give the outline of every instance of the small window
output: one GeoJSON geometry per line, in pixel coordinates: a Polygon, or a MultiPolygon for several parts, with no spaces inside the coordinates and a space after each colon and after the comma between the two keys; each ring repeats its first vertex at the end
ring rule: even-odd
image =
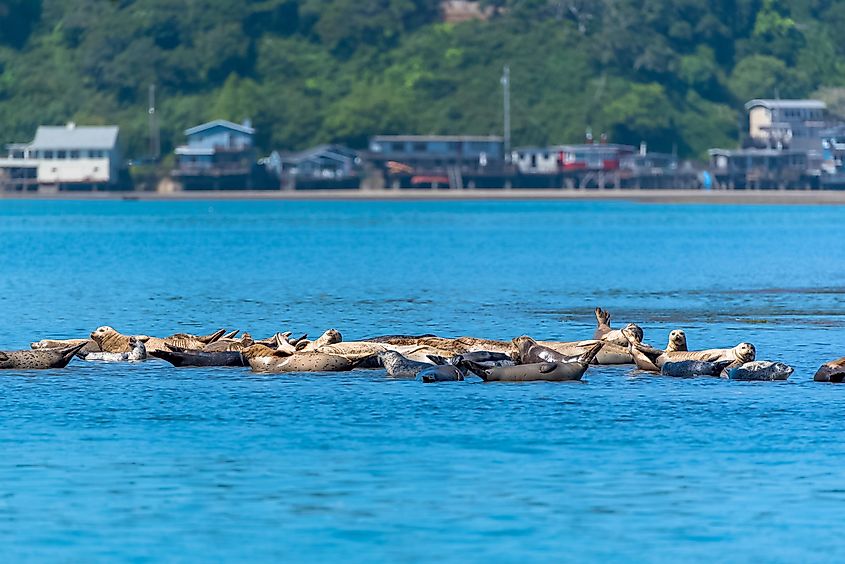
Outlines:
{"type": "Polygon", "coordinates": [[[427,152],[427,144],[423,142],[415,142],[413,145],[413,151],[418,153],[427,152]]]}
{"type": "Polygon", "coordinates": [[[57,158],[60,159],[66,159],[67,157],[67,151],[61,150],[57,152],[57,158]]]}
{"type": "Polygon", "coordinates": [[[53,159],[54,157],[54,152],[50,150],[46,150],[48,151],[44,151],[44,159],[53,159]]]}
{"type": "Polygon", "coordinates": [[[79,159],[80,157],[80,151],[78,150],[73,150],[69,152],[69,158],[72,159],[79,159]]]}
{"type": "Polygon", "coordinates": [[[400,142],[395,142],[391,143],[391,150],[394,152],[404,152],[405,150],[405,144],[400,142]]]}

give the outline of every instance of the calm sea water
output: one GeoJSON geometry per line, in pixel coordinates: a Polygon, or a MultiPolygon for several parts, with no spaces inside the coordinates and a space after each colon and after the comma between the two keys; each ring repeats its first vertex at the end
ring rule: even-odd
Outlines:
{"type": "Polygon", "coordinates": [[[426,384],[388,380],[378,371],[306,376],[257,376],[240,369],[176,369],[155,360],[135,366],[74,363],[66,370],[34,374],[7,372],[0,375],[0,552],[5,561],[267,561],[585,561],[827,561],[845,558],[845,543],[835,531],[845,496],[839,481],[845,459],[842,435],[845,388],[811,382],[819,363],[845,355],[845,243],[842,208],[649,205],[614,203],[272,203],[10,202],[0,202],[0,349],[26,348],[32,339],[78,337],[105,323],[127,333],[210,332],[218,328],[241,329],[261,337],[285,330],[316,335],[333,326],[349,340],[387,333],[433,333],[508,339],[518,335],[571,340],[591,336],[596,305],[610,309],[617,324],[634,321],[644,326],[647,340],[662,345],[670,328],[684,328],[694,349],[755,342],[759,358],[788,361],[797,371],[787,383],[674,380],[640,374],[630,367],[591,367],[583,384],[426,384]]]}

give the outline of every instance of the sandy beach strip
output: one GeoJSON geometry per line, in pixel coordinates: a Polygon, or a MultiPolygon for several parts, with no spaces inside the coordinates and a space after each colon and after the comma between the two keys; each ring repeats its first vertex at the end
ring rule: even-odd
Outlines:
{"type": "Polygon", "coordinates": [[[152,192],[58,192],[54,193],[12,192],[0,192],[0,200],[56,200],[101,201],[119,200],[132,201],[386,201],[617,201],[648,203],[721,204],[793,204],[810,205],[845,204],[845,191],[815,190],[724,190],[715,191],[663,189],[659,190],[634,189],[628,190],[495,189],[434,190],[403,189],[374,191],[360,190],[303,190],[299,191],[251,190],[152,192]]]}

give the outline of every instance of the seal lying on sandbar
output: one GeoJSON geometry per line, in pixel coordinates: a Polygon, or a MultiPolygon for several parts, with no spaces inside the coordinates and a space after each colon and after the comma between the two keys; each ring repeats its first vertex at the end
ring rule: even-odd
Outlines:
{"type": "Polygon", "coordinates": [[[278,351],[262,345],[253,345],[241,353],[246,359],[253,371],[269,373],[312,372],[336,372],[352,370],[355,366],[354,362],[344,357],[312,351],[297,352],[291,355],[278,351]]]}
{"type": "Polygon", "coordinates": [[[80,355],[84,360],[89,361],[118,362],[135,362],[142,361],[147,359],[147,351],[145,345],[135,336],[130,336],[129,340],[129,344],[132,349],[128,352],[119,353],[99,352],[86,353],[80,350],[80,355]]]}
{"type": "Polygon", "coordinates": [[[238,367],[242,367],[249,366],[240,351],[220,351],[216,352],[189,350],[170,345],[168,351],[155,351],[151,353],[151,356],[164,360],[176,367],[211,367],[215,366],[238,367]]]}
{"type": "MultiPolygon", "coordinates": [[[[601,341],[605,343],[594,360],[594,364],[605,365],[609,365],[630,364],[634,362],[633,357],[627,346],[623,347],[612,343],[601,341]]],[[[552,349],[567,356],[579,356],[590,349],[599,341],[595,340],[587,340],[585,341],[569,342],[547,341],[538,341],[538,344],[552,349]]],[[[632,327],[636,327],[632,323],[632,327]]]]}
{"type": "Polygon", "coordinates": [[[567,355],[546,346],[541,345],[529,336],[522,336],[514,339],[513,343],[517,350],[517,359],[520,364],[528,364],[548,362],[591,362],[605,345],[606,343],[602,341],[596,342],[591,348],[584,352],[577,355],[567,355]]]}
{"type": "Polygon", "coordinates": [[[485,381],[572,381],[581,379],[598,352],[606,343],[598,342],[577,360],[572,362],[546,362],[487,368],[469,361],[463,363],[467,368],[485,381]]]}
{"type": "Polygon", "coordinates": [[[79,351],[78,355],[90,352],[97,352],[101,350],[98,344],[90,338],[86,339],[68,339],[64,340],[50,339],[43,339],[39,341],[31,343],[31,349],[36,350],[52,348],[64,348],[81,344],[86,345],[79,351]]]}
{"type": "Polygon", "coordinates": [[[763,361],[747,362],[740,366],[726,369],[726,377],[732,380],[751,381],[786,381],[795,369],[781,362],[763,361]]]}
{"type": "Polygon", "coordinates": [[[389,377],[400,379],[414,379],[420,371],[433,367],[432,363],[421,362],[409,359],[400,353],[394,351],[388,350],[377,354],[389,377]]]}
{"type": "Polygon", "coordinates": [[[73,346],[61,348],[51,348],[35,350],[9,351],[0,351],[0,369],[37,370],[65,368],[76,353],[85,346],[84,342],[73,346]]]}
{"type": "Polygon", "coordinates": [[[201,351],[210,352],[229,352],[234,351],[239,352],[246,348],[255,344],[255,342],[249,333],[244,333],[241,338],[228,337],[224,337],[214,342],[208,344],[203,347],[201,351]]]}
{"type": "Polygon", "coordinates": [[[842,383],[845,379],[845,357],[823,364],[817,371],[814,376],[814,381],[819,382],[842,383]]]}
{"type": "MultiPolygon", "coordinates": [[[[610,313],[598,307],[594,310],[597,322],[597,326],[592,340],[600,340],[624,347],[628,347],[628,342],[621,330],[615,330],[610,327],[610,313]]],[[[634,326],[642,332],[640,328],[634,324],[629,324],[628,327],[634,326]]],[[[644,337],[641,335],[641,339],[644,337]]]]}
{"type": "Polygon", "coordinates": [[[751,343],[741,343],[735,347],[722,349],[712,349],[700,351],[669,351],[656,349],[643,344],[638,334],[625,328],[623,332],[629,341],[631,350],[635,363],[640,370],[659,373],[663,365],[667,362],[675,362],[687,360],[695,360],[713,362],[728,360],[732,361],[729,367],[739,366],[745,363],[754,361],[756,356],[756,349],[751,343]]]}
{"type": "MultiPolygon", "coordinates": [[[[211,335],[201,336],[180,333],[164,338],[151,337],[144,335],[138,336],[139,340],[145,343],[148,352],[160,350],[167,350],[166,345],[168,344],[188,349],[194,349],[199,350],[208,344],[217,340],[225,334],[225,329],[221,329],[211,335]]],[[[129,345],[129,336],[120,333],[110,326],[101,326],[89,335],[99,346],[102,351],[116,353],[128,352],[132,349],[129,345]]]]}
{"type": "Polygon", "coordinates": [[[486,351],[478,351],[454,356],[448,359],[444,357],[435,355],[427,355],[429,360],[438,365],[449,365],[461,367],[461,364],[466,361],[470,361],[488,368],[500,366],[513,366],[517,364],[509,354],[486,351]]]}
{"type": "Polygon", "coordinates": [[[706,377],[720,377],[725,368],[729,366],[734,361],[728,360],[712,362],[694,360],[674,361],[666,362],[661,367],[660,374],[666,376],[681,378],[706,377]]]}

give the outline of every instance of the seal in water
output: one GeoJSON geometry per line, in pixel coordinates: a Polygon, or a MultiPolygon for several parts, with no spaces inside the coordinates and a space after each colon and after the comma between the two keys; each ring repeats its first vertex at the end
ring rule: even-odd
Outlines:
{"type": "Polygon", "coordinates": [[[240,351],[224,351],[212,352],[182,349],[171,345],[168,351],[155,351],[151,353],[151,356],[164,360],[176,367],[211,367],[215,366],[238,367],[244,367],[249,366],[240,351]]]}
{"type": "Polygon", "coordinates": [[[417,375],[424,383],[430,383],[452,381],[464,381],[464,374],[460,368],[452,365],[437,365],[430,366],[419,371],[417,375]]]}
{"type": "Polygon", "coordinates": [[[80,350],[80,355],[84,360],[89,361],[120,362],[133,362],[142,361],[147,359],[147,351],[144,343],[135,336],[129,336],[130,351],[121,353],[97,352],[86,353],[80,350]]]}
{"type": "Polygon", "coordinates": [[[713,362],[690,360],[685,361],[671,362],[665,362],[661,368],[660,374],[666,376],[681,378],[704,377],[720,377],[723,371],[732,361],[728,360],[713,362]]]}
{"type": "Polygon", "coordinates": [[[817,371],[814,376],[814,381],[819,382],[842,383],[845,379],[845,357],[823,364],[817,371]]]}
{"type": "Polygon", "coordinates": [[[520,364],[531,364],[549,362],[574,362],[581,361],[582,358],[590,358],[587,362],[591,362],[606,343],[602,341],[598,341],[592,348],[585,352],[577,355],[567,355],[548,347],[538,344],[533,338],[526,336],[514,338],[513,343],[517,350],[517,358],[520,364]]]}
{"type": "Polygon", "coordinates": [[[763,361],[747,362],[741,366],[730,368],[725,371],[728,378],[732,380],[753,381],[786,381],[795,369],[781,362],[763,361]]]}
{"type": "Polygon", "coordinates": [[[0,352],[0,369],[37,370],[65,368],[75,354],[85,346],[85,342],[79,344],[62,348],[51,348],[35,350],[11,351],[4,351],[0,352]]]}
{"type": "Polygon", "coordinates": [[[409,359],[397,352],[388,350],[383,352],[378,353],[378,357],[386,370],[388,376],[392,378],[412,379],[416,378],[418,373],[423,370],[432,367],[432,364],[409,359]]]}

